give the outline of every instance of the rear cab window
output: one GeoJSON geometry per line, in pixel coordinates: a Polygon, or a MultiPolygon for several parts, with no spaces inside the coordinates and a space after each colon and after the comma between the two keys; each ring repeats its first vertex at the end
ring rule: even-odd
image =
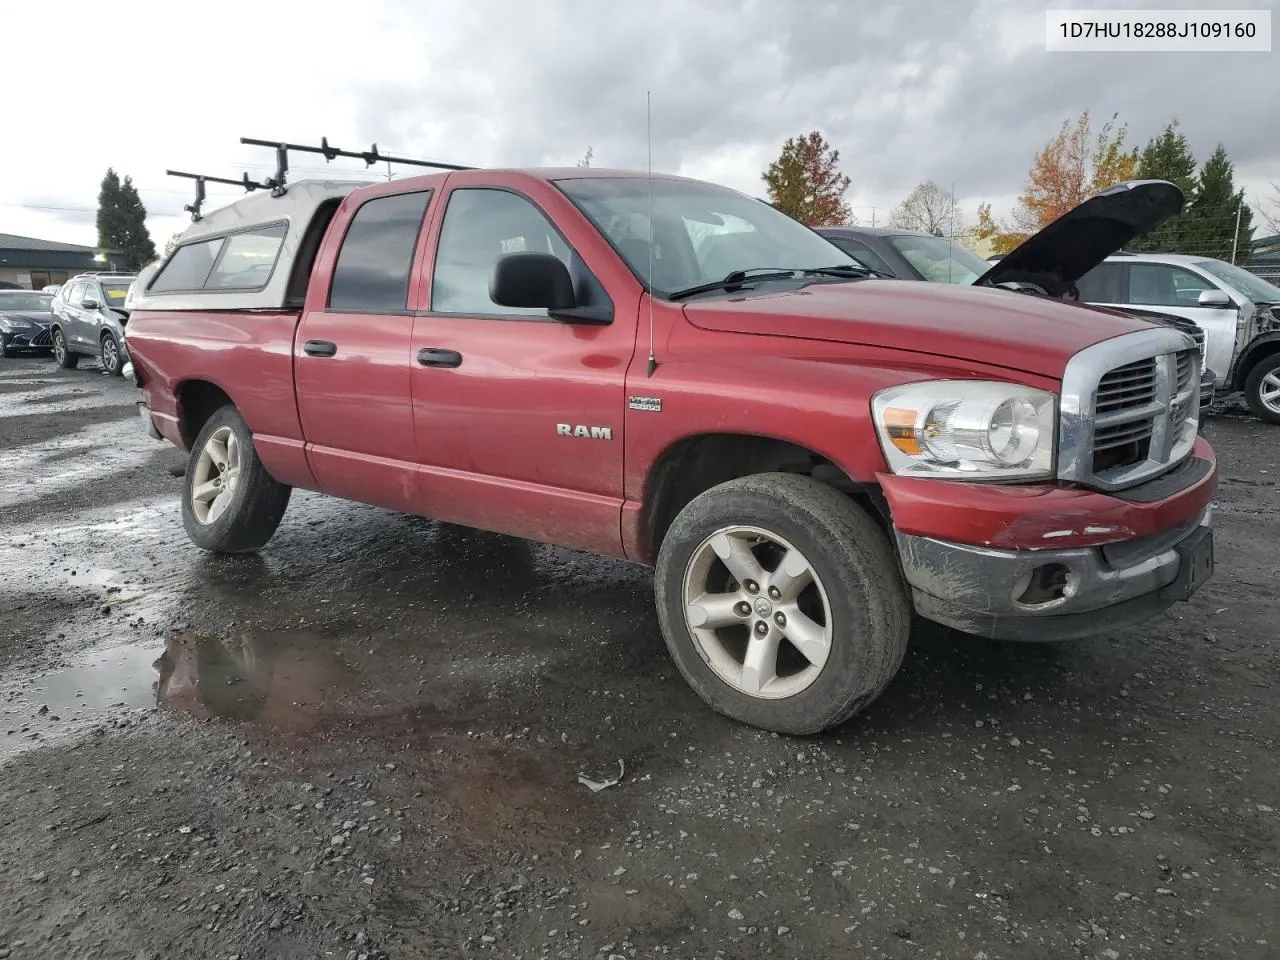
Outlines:
{"type": "Polygon", "coordinates": [[[327,306],[328,310],[384,314],[406,312],[413,261],[432,190],[376,197],[362,203],[349,225],[337,257],[331,282],[327,306]]]}

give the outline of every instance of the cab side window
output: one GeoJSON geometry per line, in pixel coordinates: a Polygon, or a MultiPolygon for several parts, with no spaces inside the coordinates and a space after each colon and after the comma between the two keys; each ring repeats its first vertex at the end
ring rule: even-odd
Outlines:
{"type": "Polygon", "coordinates": [[[413,258],[432,190],[376,197],[362,204],[349,225],[337,258],[331,283],[328,309],[377,314],[406,312],[413,258]]]}
{"type": "Polygon", "coordinates": [[[486,316],[545,317],[548,313],[542,308],[517,308],[495,304],[489,296],[489,283],[498,260],[506,254],[524,251],[549,252],[566,264],[572,275],[580,262],[548,218],[529,200],[512,192],[489,188],[459,188],[450,194],[436,254],[431,287],[431,311],[486,316]]]}

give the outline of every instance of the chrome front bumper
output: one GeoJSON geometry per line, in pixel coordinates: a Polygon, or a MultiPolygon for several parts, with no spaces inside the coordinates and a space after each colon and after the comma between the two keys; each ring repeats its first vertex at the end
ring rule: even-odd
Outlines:
{"type": "Polygon", "coordinates": [[[1213,549],[1209,506],[1201,514],[1178,526],[1151,536],[1102,546],[1062,550],[1002,551],[947,542],[925,537],[897,534],[898,551],[916,610],[923,617],[964,632],[1001,640],[1060,641],[1101,634],[1145,619],[1192,594],[1213,572],[1213,549]]]}

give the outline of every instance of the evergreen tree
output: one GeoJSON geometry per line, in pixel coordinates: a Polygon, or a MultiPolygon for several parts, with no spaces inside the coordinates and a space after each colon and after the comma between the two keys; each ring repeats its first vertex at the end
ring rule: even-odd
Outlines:
{"type": "Polygon", "coordinates": [[[109,168],[101,183],[96,223],[98,235],[98,245],[102,248],[119,251],[126,269],[137,270],[155,259],[156,251],[145,224],[146,210],[129,175],[122,181],[113,169],[109,168]]]}
{"type": "Polygon", "coordinates": [[[850,224],[854,222],[850,208],[843,198],[850,185],[850,178],[839,172],[839,151],[832,148],[817,130],[803,136],[788,139],[784,144],[779,158],[771,164],[762,176],[767,186],[770,203],[777,209],[810,226],[850,224]]]}
{"type": "MultiPolygon", "coordinates": [[[[1186,138],[1179,130],[1179,123],[1175,117],[1159,135],[1149,140],[1139,156],[1136,173],[1137,179],[1158,179],[1172,182],[1182,190],[1190,203],[1194,195],[1195,181],[1195,162],[1186,138]]],[[[1130,249],[1162,252],[1181,252],[1188,238],[1185,217],[1179,216],[1148,233],[1134,238],[1130,245],[1130,249]]]]}
{"type": "Polygon", "coordinates": [[[1249,258],[1252,229],[1252,212],[1243,200],[1243,190],[1236,191],[1233,180],[1233,164],[1229,161],[1224,147],[1220,144],[1202,166],[1196,184],[1195,198],[1185,216],[1185,241],[1180,252],[1231,261],[1234,247],[1237,263],[1249,258]],[[1239,215],[1239,232],[1237,236],[1237,211],[1239,215]]]}

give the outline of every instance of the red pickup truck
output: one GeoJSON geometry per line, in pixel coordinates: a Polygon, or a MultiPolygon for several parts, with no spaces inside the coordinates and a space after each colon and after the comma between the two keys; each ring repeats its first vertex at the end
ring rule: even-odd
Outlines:
{"type": "Polygon", "coordinates": [[[1105,310],[1010,290],[876,279],[827,240],[761,201],[720,186],[680,177],[573,168],[528,170],[464,170],[375,184],[302,180],[278,196],[250,195],[191,224],[170,256],[144,271],[132,289],[127,340],[146,430],[191,452],[181,507],[187,533],[200,548],[225,552],[258,550],[273,536],[295,487],[654,566],[658,622],[683,676],[715,710],[765,729],[803,735],[840,723],[876,698],[901,666],[913,613],[971,634],[1000,639],[1062,641],[1134,624],[1189,596],[1213,571],[1210,511],[1218,475],[1213,450],[1198,433],[1199,351],[1183,332],[1105,310]]]}

